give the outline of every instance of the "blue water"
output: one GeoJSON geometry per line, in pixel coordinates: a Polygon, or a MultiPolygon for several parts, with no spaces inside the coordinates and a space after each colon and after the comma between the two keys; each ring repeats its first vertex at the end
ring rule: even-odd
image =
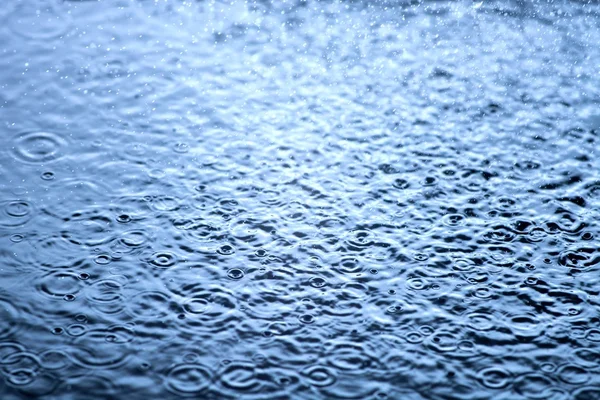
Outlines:
{"type": "Polygon", "coordinates": [[[600,400],[600,164],[597,152],[600,127],[600,4],[583,1],[353,1],[11,0],[0,8],[0,399],[221,399],[600,400]]]}

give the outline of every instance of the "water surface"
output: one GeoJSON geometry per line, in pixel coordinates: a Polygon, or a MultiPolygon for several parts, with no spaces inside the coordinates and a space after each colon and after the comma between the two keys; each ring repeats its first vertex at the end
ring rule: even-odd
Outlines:
{"type": "Polygon", "coordinates": [[[30,398],[57,399],[405,399],[588,400],[600,398],[600,248],[600,164],[596,150],[600,126],[600,6],[582,1],[530,2],[205,1],[153,0],[52,1],[12,0],[3,5],[0,14],[0,398],[9,400],[30,398]]]}

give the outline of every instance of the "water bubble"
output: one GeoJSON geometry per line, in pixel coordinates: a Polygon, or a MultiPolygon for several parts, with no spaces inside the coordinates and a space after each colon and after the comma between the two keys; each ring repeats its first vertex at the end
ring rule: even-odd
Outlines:
{"type": "Polygon", "coordinates": [[[131,222],[131,216],[126,214],[119,214],[116,219],[118,223],[123,223],[123,224],[131,222]]]}
{"type": "Polygon", "coordinates": [[[217,253],[221,254],[222,255],[231,255],[235,253],[235,249],[233,246],[226,244],[221,246],[217,249],[217,253]]]}
{"type": "Polygon", "coordinates": [[[28,163],[45,163],[56,160],[62,156],[63,149],[67,146],[67,142],[57,134],[48,132],[27,132],[18,135],[13,141],[13,155],[20,161],[28,163]]]}
{"type": "Polygon", "coordinates": [[[255,255],[258,257],[262,258],[268,256],[268,252],[264,249],[259,249],[255,251],[255,255]]]}
{"type": "Polygon", "coordinates": [[[48,181],[52,180],[55,178],[55,174],[54,173],[50,171],[46,171],[41,174],[41,179],[48,181]]]}
{"type": "Polygon", "coordinates": [[[324,278],[317,276],[313,277],[309,280],[310,285],[315,288],[320,288],[324,287],[327,283],[327,282],[324,278]]]}
{"type": "Polygon", "coordinates": [[[408,189],[410,186],[409,182],[407,180],[399,178],[399,179],[394,180],[393,185],[395,188],[402,190],[408,189]]]}
{"type": "Polygon", "coordinates": [[[241,269],[237,268],[232,268],[227,272],[227,276],[232,279],[237,280],[238,280],[244,277],[244,273],[241,269]]]}
{"type": "Polygon", "coordinates": [[[425,178],[421,181],[421,184],[424,186],[432,186],[436,185],[438,181],[436,177],[430,176],[425,178]]]}
{"type": "Polygon", "coordinates": [[[309,314],[304,314],[299,317],[300,322],[304,323],[305,324],[311,324],[315,322],[315,317],[309,314]]]}

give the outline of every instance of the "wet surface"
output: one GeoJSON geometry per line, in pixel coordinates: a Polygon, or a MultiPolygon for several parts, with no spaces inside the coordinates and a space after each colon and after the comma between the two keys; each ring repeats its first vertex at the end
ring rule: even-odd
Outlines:
{"type": "Polygon", "coordinates": [[[600,165],[596,152],[600,125],[600,6],[583,2],[527,3],[495,2],[294,2],[72,1],[10,1],[0,11],[0,129],[0,393],[2,399],[200,398],[205,399],[600,399],[599,247],[600,165]]]}

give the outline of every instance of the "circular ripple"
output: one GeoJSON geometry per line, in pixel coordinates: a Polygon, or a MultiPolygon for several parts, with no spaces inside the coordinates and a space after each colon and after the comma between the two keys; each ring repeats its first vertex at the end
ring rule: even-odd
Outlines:
{"type": "Polygon", "coordinates": [[[514,388],[516,392],[530,399],[540,399],[548,397],[548,391],[553,385],[552,380],[544,375],[535,373],[521,376],[514,382],[514,388]]]}
{"type": "Polygon", "coordinates": [[[352,248],[363,248],[368,247],[374,245],[374,239],[375,235],[371,231],[367,230],[355,230],[351,232],[346,241],[350,246],[352,248]]]}
{"type": "Polygon", "coordinates": [[[61,157],[64,149],[67,145],[67,142],[57,134],[48,132],[27,132],[18,135],[13,141],[13,155],[20,161],[28,163],[45,163],[56,160],[61,157]]]}
{"type": "Polygon", "coordinates": [[[573,353],[576,359],[577,363],[587,368],[591,368],[596,367],[600,365],[600,351],[592,349],[581,348],[574,351],[573,353]]]}
{"type": "Polygon", "coordinates": [[[481,370],[478,374],[478,378],[481,383],[486,387],[493,389],[499,389],[507,387],[511,382],[511,374],[507,371],[503,369],[495,367],[492,367],[481,370]]]}
{"type": "Polygon", "coordinates": [[[45,295],[52,298],[63,298],[66,296],[73,296],[79,292],[82,287],[82,282],[76,273],[57,271],[45,275],[38,282],[37,287],[40,292],[45,295]]]}
{"type": "Polygon", "coordinates": [[[17,309],[11,302],[6,299],[0,299],[0,339],[8,338],[17,330],[20,319],[19,311],[17,309]]]}
{"type": "Polygon", "coordinates": [[[564,365],[557,371],[559,379],[564,382],[569,384],[576,385],[581,385],[587,382],[590,378],[589,373],[584,369],[578,366],[572,365],[564,365]]]}
{"type": "Polygon", "coordinates": [[[481,313],[474,313],[467,315],[467,326],[472,329],[478,331],[484,331],[491,330],[495,325],[492,315],[483,312],[481,313]]]}
{"type": "Polygon", "coordinates": [[[133,331],[125,327],[118,326],[110,328],[90,330],[84,334],[76,338],[74,345],[70,352],[71,358],[76,364],[85,368],[118,368],[126,362],[129,356],[129,345],[133,339],[133,331]]]}
{"type": "Polygon", "coordinates": [[[131,315],[137,318],[145,320],[164,318],[169,314],[170,299],[166,294],[156,291],[148,291],[146,292],[138,293],[128,301],[128,310],[131,315]]]}
{"type": "Polygon", "coordinates": [[[233,389],[241,391],[250,390],[256,387],[259,383],[259,382],[256,376],[255,367],[253,364],[244,362],[234,362],[225,366],[225,367],[219,375],[219,379],[224,386],[233,389]]]}
{"type": "Polygon", "coordinates": [[[22,226],[28,222],[33,217],[33,208],[31,204],[24,200],[9,200],[11,201],[0,202],[0,209],[2,210],[2,214],[0,214],[0,227],[10,228],[22,226]]]}
{"type": "Polygon", "coordinates": [[[459,226],[464,224],[465,222],[465,216],[461,214],[451,214],[444,216],[442,220],[445,225],[450,226],[459,226]]]}
{"type": "Polygon", "coordinates": [[[175,394],[189,396],[197,394],[203,391],[211,384],[212,374],[208,368],[199,364],[182,364],[176,366],[169,371],[165,382],[168,389],[175,394]]]}
{"type": "Polygon", "coordinates": [[[122,244],[129,248],[137,248],[142,246],[146,243],[148,239],[146,235],[143,231],[134,230],[123,233],[120,239],[121,244],[122,244]]]}
{"type": "Polygon", "coordinates": [[[60,37],[68,32],[71,26],[71,20],[68,13],[58,9],[57,7],[51,4],[40,4],[37,2],[24,2],[19,4],[8,18],[8,25],[12,32],[28,39],[43,40],[55,39],[60,37]]]}
{"type": "Polygon", "coordinates": [[[582,269],[590,267],[598,263],[600,259],[596,254],[596,250],[591,248],[582,248],[580,249],[572,250],[568,250],[561,253],[558,258],[559,264],[570,268],[577,269],[582,269]]]}
{"type": "Polygon", "coordinates": [[[172,266],[177,262],[177,258],[174,254],[167,252],[157,252],[150,257],[148,261],[156,267],[161,268],[168,268],[172,266]]]}
{"type": "Polygon", "coordinates": [[[315,365],[307,368],[302,371],[302,374],[307,380],[310,385],[318,387],[324,387],[332,385],[336,382],[336,376],[333,369],[326,366],[315,365]]]}

